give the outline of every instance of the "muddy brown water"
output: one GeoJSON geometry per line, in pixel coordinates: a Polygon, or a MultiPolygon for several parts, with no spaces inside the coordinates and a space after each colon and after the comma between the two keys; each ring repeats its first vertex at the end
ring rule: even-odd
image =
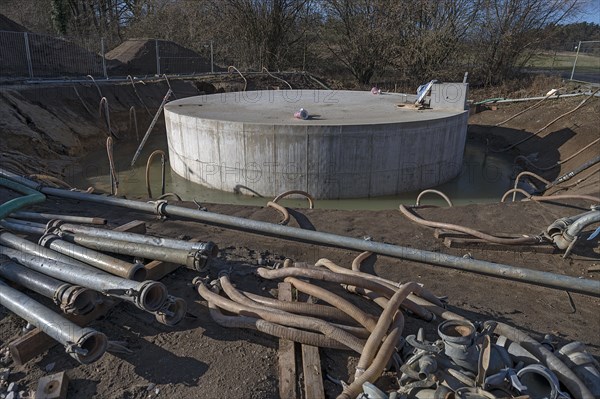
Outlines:
{"type": "MultiPolygon", "coordinates": [[[[447,194],[455,205],[498,202],[502,195],[512,186],[513,158],[502,154],[486,153],[484,144],[469,140],[466,145],[462,171],[458,177],[435,188],[447,194]]],[[[167,139],[163,133],[156,133],[150,137],[134,167],[129,166],[138,145],[136,139],[114,143],[114,161],[118,172],[119,186],[118,195],[124,195],[130,198],[147,198],[145,176],[146,160],[152,151],[160,149],[168,153],[167,139]]],[[[171,171],[167,164],[166,169],[166,192],[176,193],[183,199],[188,201],[195,200],[200,203],[214,203],[263,206],[271,199],[210,189],[188,181],[171,171]]],[[[92,186],[99,192],[110,192],[109,164],[105,148],[89,153],[66,170],[66,180],[81,188],[92,186]]],[[[366,210],[375,210],[396,209],[399,203],[414,204],[419,191],[413,191],[394,196],[354,199],[332,200],[319,200],[317,206],[323,209],[366,210]]],[[[160,157],[156,157],[151,167],[151,187],[154,198],[160,196],[161,182],[160,157]]],[[[421,204],[445,205],[445,201],[432,193],[421,199],[421,204]]],[[[305,207],[308,203],[302,199],[283,200],[286,205],[296,207],[305,207]]],[[[243,189],[242,194],[250,193],[243,189]]]]}

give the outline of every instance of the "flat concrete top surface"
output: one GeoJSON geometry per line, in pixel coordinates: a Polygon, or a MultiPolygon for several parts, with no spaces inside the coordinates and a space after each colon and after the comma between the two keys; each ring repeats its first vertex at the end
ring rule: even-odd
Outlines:
{"type": "Polygon", "coordinates": [[[269,125],[309,125],[313,126],[385,124],[422,121],[445,118],[459,114],[465,111],[418,110],[410,106],[417,96],[387,93],[374,95],[369,91],[288,90],[264,90],[262,91],[233,92],[190,97],[172,101],[165,106],[165,111],[201,119],[269,125]],[[301,107],[309,112],[309,120],[296,119],[294,115],[301,107]]]}

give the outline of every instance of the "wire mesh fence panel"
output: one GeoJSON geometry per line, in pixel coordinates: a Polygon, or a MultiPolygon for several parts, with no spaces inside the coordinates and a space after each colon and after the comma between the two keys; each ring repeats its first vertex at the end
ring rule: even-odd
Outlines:
{"type": "Polygon", "coordinates": [[[22,32],[16,32],[0,31],[0,78],[18,78],[29,77],[29,73],[26,50],[26,35],[22,32]]]}
{"type": "Polygon", "coordinates": [[[197,46],[200,50],[196,51],[183,47],[173,42],[160,40],[157,40],[155,44],[158,49],[157,54],[159,61],[159,69],[158,73],[163,74],[196,74],[214,71],[214,67],[211,67],[211,52],[210,43],[206,43],[206,47],[202,45],[197,46]]]}
{"type": "Polygon", "coordinates": [[[79,44],[69,40],[57,37],[37,34],[29,34],[29,45],[34,78],[62,77],[91,75],[99,77],[104,75],[102,57],[99,53],[99,44],[97,40],[84,41],[79,44]]]}
{"type": "Polygon", "coordinates": [[[573,59],[573,66],[571,70],[571,79],[576,80],[595,83],[600,83],[600,41],[582,41],[577,44],[573,59]]]}

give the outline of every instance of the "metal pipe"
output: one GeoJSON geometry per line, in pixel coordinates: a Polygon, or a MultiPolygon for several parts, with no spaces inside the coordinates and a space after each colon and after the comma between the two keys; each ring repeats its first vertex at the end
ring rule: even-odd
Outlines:
{"type": "Polygon", "coordinates": [[[24,252],[45,258],[46,258],[78,267],[93,271],[97,270],[96,268],[57,252],[15,235],[9,232],[0,230],[0,244],[24,252]]]}
{"type": "Polygon", "coordinates": [[[96,269],[92,270],[41,257],[16,250],[0,246],[0,253],[4,254],[14,260],[31,269],[58,279],[92,289],[107,295],[118,297],[133,303],[139,308],[151,312],[158,311],[164,305],[168,295],[166,287],[161,282],[151,281],[137,282],[111,275],[96,269]]]}
{"type": "Polygon", "coordinates": [[[2,219],[11,213],[24,207],[45,201],[46,197],[40,192],[27,186],[14,181],[3,178],[0,177],[0,186],[4,187],[25,195],[7,201],[0,205],[0,220],[2,219]]]}
{"type": "Polygon", "coordinates": [[[106,219],[94,217],[90,217],[67,215],[51,214],[45,213],[27,212],[17,211],[19,212],[14,212],[10,215],[12,218],[16,218],[30,220],[35,220],[48,221],[52,220],[57,219],[61,220],[65,222],[78,223],[82,223],[98,225],[104,225],[108,222],[106,219]]]}
{"type": "Polygon", "coordinates": [[[105,238],[93,237],[81,234],[69,234],[65,233],[60,235],[68,241],[99,251],[106,251],[118,254],[144,258],[169,262],[186,266],[197,271],[204,271],[208,265],[208,258],[203,251],[190,251],[129,242],[105,238]]]}
{"type": "Polygon", "coordinates": [[[11,260],[7,256],[0,255],[0,276],[32,291],[51,299],[59,306],[64,313],[79,315],[87,314],[95,308],[96,304],[100,302],[100,298],[96,292],[92,290],[74,285],[68,284],[46,275],[27,268],[11,260]]]}
{"type": "MultiPolygon", "coordinates": [[[[44,187],[40,190],[48,195],[123,207],[140,211],[188,218],[203,222],[254,233],[349,249],[372,252],[397,258],[415,261],[517,281],[596,296],[600,296],[600,285],[597,281],[572,277],[480,260],[464,258],[446,254],[349,237],[329,233],[306,230],[209,212],[196,210],[163,203],[150,203],[44,187]]],[[[37,188],[37,184],[0,168],[0,175],[16,180],[23,184],[28,184],[37,188]]]]}
{"type": "Polygon", "coordinates": [[[41,329],[49,336],[63,345],[69,355],[82,364],[90,364],[101,358],[108,346],[108,341],[105,335],[90,328],[82,328],[54,312],[17,290],[0,281],[0,304],[30,323],[41,329]]]}
{"type": "Polygon", "coordinates": [[[45,227],[43,226],[39,227],[37,223],[31,222],[18,222],[14,219],[6,218],[0,221],[0,226],[6,229],[17,232],[30,235],[43,235],[45,231],[45,227]]]}
{"type": "Polygon", "coordinates": [[[78,260],[114,275],[136,281],[141,281],[146,280],[147,272],[143,264],[137,262],[131,263],[75,244],[61,239],[58,235],[52,234],[46,234],[40,238],[39,244],[43,246],[78,260]]]}
{"type": "Polygon", "coordinates": [[[208,256],[215,257],[218,253],[218,248],[213,242],[193,242],[152,236],[134,233],[122,232],[111,230],[97,228],[89,226],[82,226],[57,222],[50,223],[49,227],[59,228],[63,232],[68,232],[101,238],[107,238],[115,240],[125,241],[142,244],[152,245],[162,247],[192,251],[202,251],[208,256]]]}

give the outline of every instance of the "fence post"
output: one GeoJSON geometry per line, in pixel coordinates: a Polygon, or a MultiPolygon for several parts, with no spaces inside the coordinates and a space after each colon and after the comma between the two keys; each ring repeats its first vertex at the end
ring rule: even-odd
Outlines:
{"type": "Polygon", "coordinates": [[[577,48],[577,50],[575,58],[573,65],[572,71],[571,73],[570,80],[573,80],[575,70],[578,56],[580,49],[581,45],[581,41],[579,41],[577,48]]]}
{"type": "Polygon", "coordinates": [[[211,39],[210,44],[210,50],[211,68],[211,73],[214,73],[214,57],[213,46],[213,42],[211,39]]]}
{"type": "Polygon", "coordinates": [[[156,60],[157,66],[156,64],[157,75],[160,75],[161,71],[160,70],[160,63],[159,46],[158,39],[155,39],[156,56],[156,60]]]}
{"type": "Polygon", "coordinates": [[[106,64],[105,55],[105,42],[103,36],[101,39],[101,51],[102,61],[103,73],[105,78],[108,79],[106,64]]]}
{"type": "Polygon", "coordinates": [[[28,33],[24,31],[24,41],[28,66],[28,70],[30,79],[31,79],[35,76],[33,76],[33,71],[31,55],[28,37],[28,33]]]}

